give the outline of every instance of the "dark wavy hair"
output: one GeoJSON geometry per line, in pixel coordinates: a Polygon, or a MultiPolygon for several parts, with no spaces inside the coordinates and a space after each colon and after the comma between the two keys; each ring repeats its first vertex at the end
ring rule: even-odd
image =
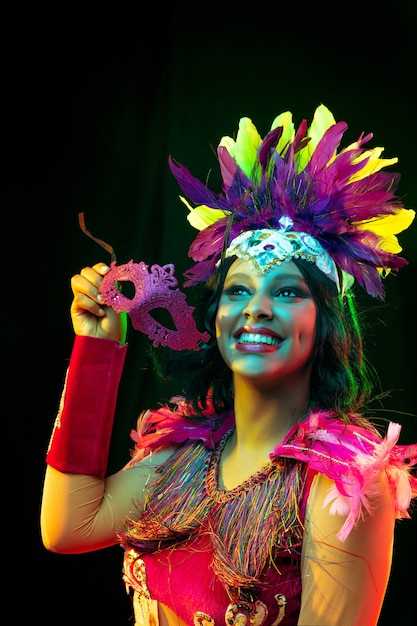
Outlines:
{"type": "MultiPolygon", "coordinates": [[[[365,358],[362,337],[363,326],[360,320],[353,290],[341,296],[337,291],[335,283],[329,279],[312,263],[299,259],[293,259],[303,276],[312,293],[317,309],[317,317],[315,341],[315,353],[310,382],[310,402],[322,409],[333,410],[337,416],[346,421],[351,420],[370,399],[375,379],[375,372],[365,358]]],[[[175,353],[167,349],[151,350],[152,362],[160,378],[166,380],[178,380],[182,386],[182,393],[195,411],[195,419],[201,417],[201,410],[206,408],[209,394],[215,410],[218,414],[233,407],[233,382],[232,371],[225,363],[218,349],[215,337],[215,317],[226,274],[234,258],[224,260],[208,282],[193,288],[199,290],[194,313],[198,328],[210,331],[211,340],[198,351],[184,351],[175,353]]]]}

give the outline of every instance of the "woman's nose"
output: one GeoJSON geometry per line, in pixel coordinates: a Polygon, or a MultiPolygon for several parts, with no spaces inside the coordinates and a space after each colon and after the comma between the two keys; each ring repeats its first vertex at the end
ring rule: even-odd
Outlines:
{"type": "Polygon", "coordinates": [[[246,318],[259,319],[270,319],[273,315],[272,304],[270,298],[261,293],[257,293],[252,295],[250,299],[247,303],[243,312],[246,318]]]}

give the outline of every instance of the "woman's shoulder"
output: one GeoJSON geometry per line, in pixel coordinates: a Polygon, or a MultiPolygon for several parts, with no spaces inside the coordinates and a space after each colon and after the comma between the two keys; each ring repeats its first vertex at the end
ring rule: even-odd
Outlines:
{"type": "Polygon", "coordinates": [[[200,441],[209,449],[213,449],[216,444],[234,426],[234,416],[233,411],[225,411],[219,414],[215,412],[214,408],[209,400],[198,417],[188,402],[182,396],[175,396],[166,404],[154,409],[149,409],[141,413],[138,419],[137,428],[131,431],[131,437],[135,444],[133,452],[133,460],[145,457],[150,451],[160,450],[169,447],[174,447],[189,440],[200,441]]]}
{"type": "Polygon", "coordinates": [[[333,486],[329,493],[327,503],[331,502],[333,513],[348,514],[345,523],[338,538],[343,539],[347,536],[359,517],[363,507],[370,508],[372,499],[382,494],[384,482],[387,480],[392,492],[396,518],[409,517],[408,509],[412,498],[417,496],[417,478],[411,473],[417,464],[417,443],[406,446],[398,444],[401,428],[401,424],[389,423],[385,436],[381,435],[371,424],[367,425],[365,420],[359,421],[353,416],[345,422],[330,411],[313,409],[306,418],[291,429],[286,437],[274,450],[271,457],[290,457],[307,463],[310,469],[325,475],[332,481],[333,486]]]}

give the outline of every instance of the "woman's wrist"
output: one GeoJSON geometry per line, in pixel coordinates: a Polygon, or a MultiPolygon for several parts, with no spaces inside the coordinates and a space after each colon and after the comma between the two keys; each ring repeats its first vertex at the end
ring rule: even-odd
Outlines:
{"type": "Polygon", "coordinates": [[[47,454],[47,463],[59,471],[80,474],[87,474],[101,477],[105,475],[118,390],[128,344],[121,345],[118,341],[77,335],[75,339],[59,409],[56,419],[47,454]]]}

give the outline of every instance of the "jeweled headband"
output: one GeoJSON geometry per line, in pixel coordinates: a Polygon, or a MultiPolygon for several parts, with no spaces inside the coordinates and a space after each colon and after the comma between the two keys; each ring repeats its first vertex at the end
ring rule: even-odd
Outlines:
{"type": "Polygon", "coordinates": [[[277,116],[263,140],[251,120],[241,118],[236,140],[223,136],[217,151],[223,181],[221,194],[215,194],[185,168],[170,158],[170,167],[184,194],[197,206],[192,207],[184,197],[179,196],[189,209],[188,221],[200,231],[189,249],[189,255],[196,264],[185,273],[185,286],[208,280],[222,256],[235,255],[249,260],[256,271],[265,272],[276,263],[295,258],[304,258],[313,262],[339,285],[340,276],[344,285],[355,280],[372,296],[384,300],[385,291],[381,280],[384,275],[403,266],[408,262],[397,254],[401,251],[396,235],[409,227],[415,216],[415,211],[406,208],[395,194],[400,178],[398,173],[380,171],[385,167],[397,162],[397,158],[381,159],[383,148],[363,148],[372,138],[372,134],[361,134],[356,142],[337,152],[348,124],[335,121],[333,114],[322,104],[316,109],[311,126],[304,119],[296,130],[289,111],[277,116]]]}

